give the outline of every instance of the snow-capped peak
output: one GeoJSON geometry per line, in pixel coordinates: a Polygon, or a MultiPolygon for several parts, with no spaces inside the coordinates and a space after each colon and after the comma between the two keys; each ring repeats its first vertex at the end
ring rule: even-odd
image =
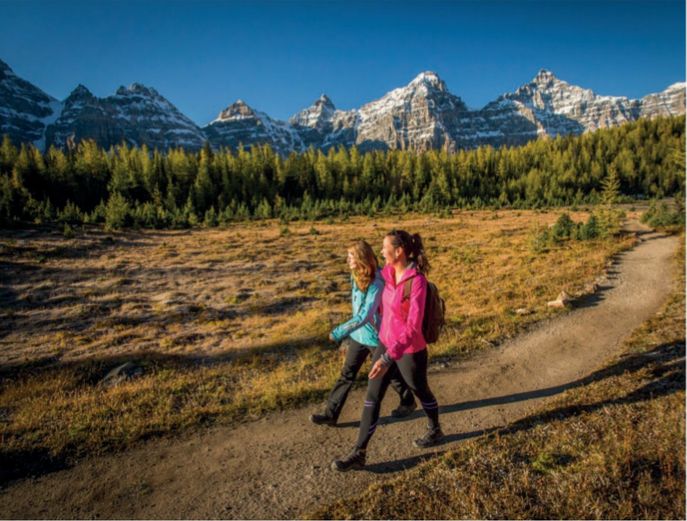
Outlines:
{"type": "Polygon", "coordinates": [[[237,99],[236,101],[223,110],[213,122],[232,121],[252,118],[256,118],[257,116],[256,112],[241,99],[237,99]]]}
{"type": "Polygon", "coordinates": [[[321,94],[321,96],[309,107],[295,114],[289,119],[289,123],[300,126],[315,127],[330,121],[335,113],[336,109],[330,98],[325,94],[321,94]]]}
{"type": "Polygon", "coordinates": [[[667,87],[663,92],[685,90],[687,83],[683,82],[677,82],[667,87]]]}
{"type": "Polygon", "coordinates": [[[440,104],[443,110],[465,109],[465,105],[460,98],[451,94],[444,83],[437,74],[431,71],[425,71],[416,76],[407,86],[392,90],[377,100],[368,103],[362,106],[359,111],[363,120],[367,120],[372,113],[380,113],[398,110],[409,111],[408,103],[414,100],[432,100],[433,105],[440,104]]]}
{"type": "Polygon", "coordinates": [[[539,71],[529,84],[522,86],[518,91],[522,89],[544,91],[548,91],[556,89],[561,89],[570,88],[577,89],[580,87],[573,86],[555,76],[550,70],[544,69],[540,69],[539,71]]]}
{"type": "Polygon", "coordinates": [[[0,60],[0,72],[2,72],[6,74],[7,75],[15,75],[10,66],[4,62],[5,61],[0,60]]]}
{"type": "Polygon", "coordinates": [[[414,78],[407,86],[412,87],[425,86],[437,89],[441,91],[446,91],[446,85],[435,72],[431,71],[423,71],[414,78]]]}
{"type": "Polygon", "coordinates": [[[331,99],[324,93],[320,95],[320,97],[315,101],[314,105],[316,106],[320,106],[328,108],[335,111],[335,107],[331,99]]]}
{"type": "Polygon", "coordinates": [[[538,72],[536,76],[534,77],[533,82],[536,83],[542,83],[558,79],[549,69],[541,68],[538,72]]]}
{"type": "Polygon", "coordinates": [[[69,100],[73,100],[77,98],[92,97],[94,96],[87,87],[82,84],[78,84],[76,88],[74,88],[67,98],[69,100]]]}
{"type": "Polygon", "coordinates": [[[152,98],[156,98],[160,97],[159,93],[152,87],[148,87],[140,83],[135,82],[129,85],[128,87],[120,86],[117,90],[115,94],[118,96],[125,96],[138,95],[147,96],[152,98]]]}

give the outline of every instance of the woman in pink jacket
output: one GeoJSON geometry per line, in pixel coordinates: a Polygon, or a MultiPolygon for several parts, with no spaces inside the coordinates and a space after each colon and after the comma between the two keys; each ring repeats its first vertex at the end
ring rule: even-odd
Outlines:
{"type": "Polygon", "coordinates": [[[369,374],[367,394],[361,419],[358,440],[353,450],[345,459],[332,461],[332,469],[341,471],[364,467],[367,446],[377,426],[381,402],[393,376],[398,372],[421,402],[428,421],[428,430],[424,436],[414,441],[414,445],[421,448],[429,447],[440,442],[443,436],[439,423],[437,402],[427,383],[428,352],[422,330],[427,289],[426,273],[430,270],[419,233],[412,235],[402,230],[393,230],[384,239],[382,253],[386,263],[382,273],[385,283],[382,295],[382,317],[379,335],[380,345],[372,355],[373,366],[369,374]],[[410,283],[409,299],[403,298],[409,293],[403,289],[410,283]]]}

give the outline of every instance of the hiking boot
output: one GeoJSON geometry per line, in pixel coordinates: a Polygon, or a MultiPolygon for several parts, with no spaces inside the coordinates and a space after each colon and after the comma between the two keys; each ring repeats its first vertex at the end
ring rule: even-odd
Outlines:
{"type": "Polygon", "coordinates": [[[444,435],[440,427],[433,429],[429,428],[423,437],[416,439],[413,443],[415,447],[422,448],[427,448],[436,445],[442,441],[444,435]]]}
{"type": "Polygon", "coordinates": [[[365,465],[366,451],[361,449],[355,448],[347,457],[341,460],[334,460],[331,465],[332,470],[343,472],[353,469],[362,469],[365,465]]]}
{"type": "Polygon", "coordinates": [[[413,402],[409,405],[400,405],[395,409],[391,411],[391,416],[395,418],[401,418],[409,416],[417,407],[417,403],[413,402]]]}
{"type": "Polygon", "coordinates": [[[335,426],[337,422],[337,419],[332,417],[325,414],[319,414],[315,413],[310,416],[311,422],[317,425],[322,425],[335,426]]]}

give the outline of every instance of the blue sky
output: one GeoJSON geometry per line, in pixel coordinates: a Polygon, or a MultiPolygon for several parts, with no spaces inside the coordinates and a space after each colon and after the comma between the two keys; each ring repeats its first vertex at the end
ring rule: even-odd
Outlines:
{"type": "Polygon", "coordinates": [[[423,70],[434,70],[469,106],[477,108],[530,80],[540,68],[547,68],[562,79],[602,94],[640,97],[685,79],[685,3],[680,1],[537,1],[533,0],[429,2],[281,1],[226,2],[212,1],[67,1],[0,0],[0,56],[16,73],[61,100],[80,82],[100,97],[112,94],[118,86],[138,82],[152,86],[201,126],[214,119],[220,110],[239,98],[276,118],[284,119],[313,102],[322,93],[327,93],[339,109],[355,108],[405,84],[423,70]]]}

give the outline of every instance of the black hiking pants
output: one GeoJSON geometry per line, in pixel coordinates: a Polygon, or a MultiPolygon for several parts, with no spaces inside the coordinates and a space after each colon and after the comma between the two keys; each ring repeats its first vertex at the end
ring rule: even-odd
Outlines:
{"type": "MultiPolygon", "coordinates": [[[[331,418],[338,419],[347,397],[354,383],[357,374],[365,361],[375,348],[364,345],[348,337],[343,342],[346,346],[346,358],[339,378],[330,393],[327,402],[325,414],[331,418]]],[[[403,379],[398,374],[388,382],[395,391],[400,395],[401,405],[410,405],[414,403],[414,399],[413,394],[403,379]]]]}
{"type": "MultiPolygon", "coordinates": [[[[428,355],[427,348],[419,352],[404,355],[398,360],[393,362],[383,376],[368,380],[368,388],[360,423],[359,437],[356,445],[357,449],[365,449],[376,429],[379,417],[380,406],[388,387],[393,379],[397,379],[400,375],[420,401],[428,420],[429,429],[439,428],[438,405],[433,394],[428,385],[427,376],[428,355]]],[[[373,365],[382,355],[386,350],[385,346],[380,346],[374,352],[372,358],[373,365]]]]}

